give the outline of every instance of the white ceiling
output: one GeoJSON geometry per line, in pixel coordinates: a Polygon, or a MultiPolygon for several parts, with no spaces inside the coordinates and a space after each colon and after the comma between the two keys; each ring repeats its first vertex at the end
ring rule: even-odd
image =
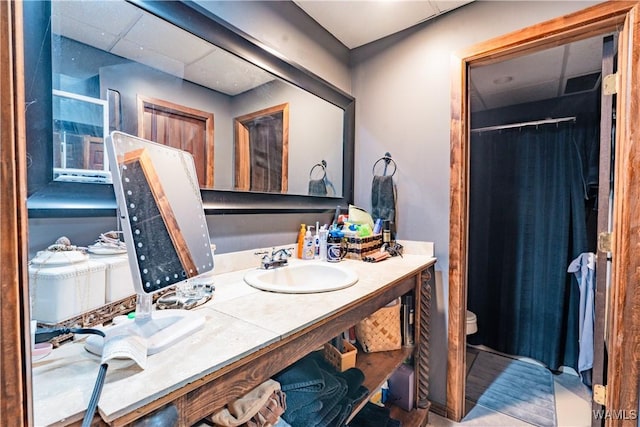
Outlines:
{"type": "MultiPolygon", "coordinates": [[[[273,76],[242,60],[123,1],[91,1],[87,2],[59,1],[53,3],[53,32],[123,57],[128,58],[207,87],[232,95],[238,94],[272,80],[273,76]]],[[[471,111],[476,111],[562,96],[567,78],[588,74],[600,69],[602,36],[492,65],[471,69],[471,111]],[[500,85],[499,80],[509,80],[500,85]]],[[[342,0],[336,1],[296,0],[296,4],[349,48],[361,46],[471,2],[469,1],[437,1],[433,0],[405,1],[342,0]]]]}
{"type": "Polygon", "coordinates": [[[401,0],[337,0],[333,1],[321,0],[294,0],[296,4],[347,47],[353,49],[410,27],[466,4],[470,3],[474,0],[415,0],[411,1],[401,0]]]}
{"type": "Polygon", "coordinates": [[[478,111],[564,96],[567,79],[601,71],[602,53],[602,35],[551,49],[486,66],[472,68],[470,72],[471,102],[471,111],[478,111]]]}
{"type": "MultiPolygon", "coordinates": [[[[601,67],[602,36],[592,39],[581,41],[499,63],[471,69],[471,111],[478,111],[563,96],[567,79],[598,72],[601,67]]],[[[297,5],[350,49],[356,48],[412,26],[474,1],[448,1],[418,0],[414,1],[370,0],[340,0],[336,1],[316,0],[294,0],[297,5]]]]}

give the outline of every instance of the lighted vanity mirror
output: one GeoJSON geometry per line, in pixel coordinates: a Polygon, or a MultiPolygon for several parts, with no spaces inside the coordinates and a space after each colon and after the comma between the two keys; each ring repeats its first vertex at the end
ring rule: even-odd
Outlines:
{"type": "Polygon", "coordinates": [[[214,265],[209,234],[198,187],[193,158],[189,153],[119,132],[113,132],[107,143],[107,147],[114,177],[114,188],[117,200],[135,286],[137,293],[151,293],[212,270],[214,265]]]}
{"type": "Polygon", "coordinates": [[[353,98],[308,72],[273,55],[247,36],[236,32],[198,3],[133,1],[114,0],[78,2],[31,2],[25,5],[26,27],[37,30],[25,38],[27,81],[52,81],[51,88],[42,83],[26,92],[39,102],[28,109],[28,149],[33,165],[29,173],[30,211],[58,208],[56,202],[64,200],[68,215],[70,205],[97,210],[114,205],[106,200],[110,191],[89,189],[110,182],[109,167],[99,143],[104,131],[120,131],[188,151],[192,154],[205,207],[208,212],[269,208],[301,210],[322,210],[349,202],[352,196],[353,168],[353,98]],[[275,131],[255,131],[254,124],[243,136],[237,123],[243,119],[285,105],[275,131]],[[325,194],[309,193],[314,165],[324,163],[325,194]],[[54,108],[52,113],[42,106],[52,97],[54,107],[64,101],[67,109],[54,108]],[[42,61],[41,50],[51,46],[50,68],[42,61]],[[97,113],[87,114],[96,104],[106,113],[104,120],[96,120],[97,113]],[[257,165],[274,164],[276,169],[260,170],[257,165]],[[276,134],[276,139],[253,140],[267,134],[276,134]],[[280,184],[252,183],[261,179],[275,181],[280,184]],[[36,151],[45,151],[54,155],[36,155],[36,151]]]}
{"type": "Polygon", "coordinates": [[[124,321],[105,329],[106,336],[104,340],[98,336],[88,339],[85,347],[91,352],[105,356],[110,347],[119,345],[117,338],[124,335],[127,341],[139,340],[144,350],[139,358],[133,358],[143,366],[143,357],[165,349],[203,326],[204,318],[201,314],[179,309],[170,309],[153,312],[151,295],[171,286],[177,286],[179,294],[192,293],[196,299],[201,289],[190,285],[193,280],[213,270],[214,262],[206,220],[201,200],[193,158],[190,153],[119,132],[113,132],[107,139],[106,144],[116,197],[133,280],[138,299],[135,320],[124,321]]]}

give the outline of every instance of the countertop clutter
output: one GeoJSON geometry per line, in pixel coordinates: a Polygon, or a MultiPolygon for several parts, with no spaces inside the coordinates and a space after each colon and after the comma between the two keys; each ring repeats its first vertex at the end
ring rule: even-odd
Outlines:
{"type": "MultiPolygon", "coordinates": [[[[157,354],[149,356],[146,369],[142,370],[131,360],[111,360],[98,407],[99,415],[107,423],[135,420],[134,412],[147,408],[160,399],[165,403],[171,401],[167,396],[185,397],[186,404],[199,401],[196,397],[199,385],[216,380],[217,376],[242,366],[242,361],[267,355],[272,351],[285,351],[284,343],[301,339],[317,348],[323,341],[319,326],[331,321],[336,322],[336,331],[352,325],[343,322],[360,320],[349,316],[358,314],[357,307],[362,304],[370,312],[390,301],[377,301],[392,295],[391,288],[414,277],[435,263],[433,243],[404,241],[404,254],[375,264],[354,260],[344,260],[342,265],[354,271],[359,278],[356,284],[347,288],[330,292],[306,294],[289,294],[265,292],[252,287],[244,282],[243,277],[247,270],[259,267],[259,259],[253,254],[255,250],[229,254],[216,255],[214,280],[216,290],[212,300],[196,309],[202,312],[206,319],[204,328],[175,345],[157,354]]],[[[81,336],[76,341],[62,345],[46,357],[33,363],[33,394],[35,425],[69,424],[81,420],[90,398],[101,358],[85,351],[81,336]]],[[[220,408],[201,408],[202,418],[220,408]]],[[[412,290],[415,280],[402,286],[412,290]]],[[[257,384],[258,378],[246,379],[257,384]]],[[[283,360],[293,356],[283,353],[283,360]]],[[[327,337],[334,331],[327,329],[327,337]]],[[[305,261],[291,259],[292,263],[305,261]]]]}

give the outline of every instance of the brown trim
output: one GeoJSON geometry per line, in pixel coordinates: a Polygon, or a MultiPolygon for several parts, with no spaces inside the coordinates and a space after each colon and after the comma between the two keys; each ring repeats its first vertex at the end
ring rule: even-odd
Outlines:
{"type": "MultiPolygon", "coordinates": [[[[608,232],[610,221],[610,194],[613,181],[611,180],[612,134],[611,130],[613,125],[613,95],[601,90],[601,99],[599,157],[599,182],[597,202],[597,234],[608,232]]],[[[605,344],[606,336],[607,286],[596,286],[594,304],[595,310],[594,335],[594,348],[592,378],[592,384],[604,384],[605,357],[606,349],[605,344]]],[[[601,76],[611,75],[614,71],[615,53],[617,42],[617,36],[606,36],[603,42],[603,55],[601,69],[601,76]]],[[[609,276],[607,252],[598,251],[596,265],[596,284],[606,284],[609,276]]],[[[593,399],[591,409],[597,412],[605,408],[593,399]]],[[[593,417],[591,426],[595,427],[603,425],[603,421],[593,417]]]]}
{"type": "MultiPolygon", "coordinates": [[[[614,199],[612,272],[611,287],[611,326],[608,344],[609,353],[608,366],[607,405],[609,409],[638,412],[638,386],[640,382],[640,292],[640,223],[640,135],[638,129],[638,119],[640,115],[640,44],[638,40],[640,33],[640,2],[627,14],[624,28],[620,35],[619,60],[619,84],[617,102],[617,114],[614,199]]],[[[637,420],[612,420],[606,425],[625,426],[637,426],[637,420]]]]}
{"type": "Polygon", "coordinates": [[[0,2],[0,90],[3,100],[0,110],[0,195],[0,213],[0,276],[3,280],[0,284],[0,379],[3,385],[0,394],[0,425],[32,425],[31,353],[30,346],[27,262],[27,246],[28,236],[26,200],[26,153],[24,104],[23,36],[22,4],[18,2],[0,2]]]}
{"type": "MultiPolygon", "coordinates": [[[[450,203],[449,295],[447,379],[447,416],[458,422],[464,416],[465,368],[465,349],[466,337],[464,331],[467,297],[466,280],[467,266],[468,138],[469,125],[467,71],[469,66],[491,63],[598,35],[617,31],[627,17],[638,34],[637,2],[610,1],[475,45],[455,55],[452,61],[450,203]]],[[[638,42],[631,49],[631,74],[627,75],[621,87],[626,94],[618,96],[625,99],[630,107],[623,115],[619,113],[618,128],[625,118],[636,118],[627,121],[628,131],[623,135],[618,134],[618,142],[627,149],[620,152],[626,161],[616,163],[616,189],[614,197],[621,207],[616,208],[618,221],[614,220],[614,233],[617,237],[612,288],[618,288],[619,311],[614,313],[615,322],[612,355],[609,365],[608,409],[638,410],[638,364],[633,357],[640,335],[639,292],[626,292],[627,283],[637,285],[640,258],[639,219],[631,217],[630,212],[640,212],[640,179],[637,175],[640,168],[639,135],[629,127],[637,121],[640,95],[638,69],[638,42]],[[626,373],[630,368],[634,371],[630,376],[626,373]],[[622,376],[623,365],[626,372],[622,376]]],[[[610,420],[611,425],[626,422],[621,420],[610,420]]]]}
{"type": "Polygon", "coordinates": [[[200,120],[205,122],[205,162],[206,166],[205,177],[205,187],[210,189],[214,188],[214,117],[213,113],[208,112],[185,106],[164,100],[141,95],[137,95],[138,136],[144,139],[144,111],[148,108],[189,117],[200,120]]]}
{"type": "Polygon", "coordinates": [[[288,160],[289,124],[289,103],[283,103],[234,118],[234,163],[235,167],[234,178],[234,190],[248,191],[250,188],[250,177],[249,142],[248,130],[244,124],[262,116],[268,116],[279,113],[282,114],[283,127],[282,155],[282,167],[281,190],[283,194],[288,192],[288,160]]]}

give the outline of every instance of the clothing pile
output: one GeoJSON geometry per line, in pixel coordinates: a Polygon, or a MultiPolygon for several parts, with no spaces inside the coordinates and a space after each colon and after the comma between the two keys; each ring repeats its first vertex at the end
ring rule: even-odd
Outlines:
{"type": "Polygon", "coordinates": [[[356,404],[367,396],[369,390],[362,385],[364,378],[363,372],[356,368],[351,368],[343,372],[336,372],[333,367],[326,362],[319,351],[309,355],[277,374],[274,378],[280,385],[286,396],[287,408],[282,418],[293,427],[341,427],[345,425],[347,418],[356,404]]]}
{"type": "Polygon", "coordinates": [[[286,399],[284,393],[281,391],[280,384],[273,380],[268,380],[242,397],[232,402],[226,407],[218,412],[210,416],[208,420],[218,427],[289,427],[279,416],[286,410],[286,399]]]}

